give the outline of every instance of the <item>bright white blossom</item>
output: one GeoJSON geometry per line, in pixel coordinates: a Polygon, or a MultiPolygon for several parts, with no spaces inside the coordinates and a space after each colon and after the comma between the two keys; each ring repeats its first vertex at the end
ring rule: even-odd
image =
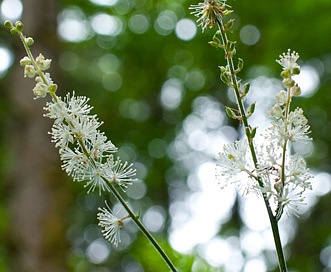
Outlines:
{"type": "Polygon", "coordinates": [[[303,191],[298,191],[293,188],[287,187],[285,187],[281,194],[279,194],[277,199],[277,203],[280,203],[279,209],[282,210],[280,211],[284,210],[288,217],[292,214],[296,216],[298,218],[301,213],[300,206],[305,205],[307,204],[303,201],[306,199],[302,196],[303,191]]]}
{"type": "Polygon", "coordinates": [[[115,160],[112,153],[118,152],[116,148],[99,129],[102,123],[98,121],[97,116],[89,114],[92,107],[87,104],[88,100],[86,97],[78,96],[74,93],[66,96],[63,100],[59,97],[57,101],[48,102],[45,108],[47,112],[45,116],[54,119],[54,124],[51,132],[52,140],[59,149],[60,157],[63,162],[62,167],[75,181],[85,181],[85,187],[89,187],[88,192],[93,191],[98,187],[100,195],[102,191],[110,191],[109,183],[114,183],[125,189],[129,185],[136,179],[134,177],[136,170],[132,168],[132,164],[126,162],[122,163],[119,159],[115,160]]]}
{"type": "Polygon", "coordinates": [[[84,187],[88,187],[88,192],[98,189],[100,195],[102,191],[110,191],[110,183],[120,186],[123,190],[135,180],[134,176],[136,172],[132,165],[122,161],[118,158],[115,160],[112,154],[117,152],[117,148],[98,128],[104,123],[99,121],[96,115],[91,115],[90,113],[93,107],[88,104],[89,98],[82,96],[77,96],[74,91],[72,94],[68,93],[64,98],[59,97],[55,95],[56,87],[49,74],[44,71],[50,68],[51,60],[46,58],[40,53],[34,62],[29,57],[25,57],[19,62],[25,69],[24,75],[31,78],[35,77],[36,85],[32,90],[36,98],[44,98],[48,94],[52,95],[52,100],[46,104],[44,116],[55,120],[51,132],[52,141],[59,150],[60,157],[63,162],[62,169],[76,181],[85,182],[84,187]]]}
{"type": "Polygon", "coordinates": [[[254,177],[252,170],[254,169],[252,162],[249,158],[249,150],[247,142],[248,141],[242,140],[232,143],[224,145],[223,151],[219,153],[216,166],[216,177],[218,181],[221,188],[223,188],[231,183],[235,183],[247,193],[252,188],[252,184],[255,184],[250,182],[250,179],[254,177]]]}
{"type": "Polygon", "coordinates": [[[127,162],[121,162],[120,158],[117,158],[117,160],[114,160],[113,156],[109,156],[105,164],[105,171],[104,175],[109,181],[113,182],[118,185],[124,190],[130,185],[133,184],[131,183],[137,179],[132,177],[134,177],[136,173],[136,169],[132,168],[134,164],[130,164],[127,162]]]}
{"type": "Polygon", "coordinates": [[[268,113],[277,118],[272,121],[272,125],[268,128],[269,132],[266,136],[268,136],[269,140],[273,140],[280,142],[286,141],[295,142],[299,141],[304,142],[310,141],[312,139],[308,136],[310,133],[310,127],[307,119],[303,114],[303,109],[299,108],[289,113],[287,119],[285,120],[278,115],[272,112],[276,108],[272,108],[272,110],[268,113]]]}
{"type": "Polygon", "coordinates": [[[108,241],[112,243],[117,247],[119,243],[120,241],[121,243],[120,236],[120,230],[123,225],[122,219],[117,218],[113,213],[109,206],[108,205],[105,201],[106,207],[97,209],[100,211],[97,215],[97,219],[99,220],[99,224],[97,224],[103,228],[102,232],[104,236],[108,241]]]}
{"type": "Polygon", "coordinates": [[[283,54],[279,56],[281,58],[279,60],[275,60],[283,67],[283,70],[288,70],[292,72],[295,69],[300,69],[300,66],[296,63],[299,58],[299,54],[293,50],[292,53],[290,49],[288,49],[287,53],[283,53],[283,54]]]}

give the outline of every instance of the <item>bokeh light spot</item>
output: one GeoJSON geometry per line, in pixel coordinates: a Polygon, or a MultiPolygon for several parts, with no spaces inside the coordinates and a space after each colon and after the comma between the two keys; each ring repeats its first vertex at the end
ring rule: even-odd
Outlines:
{"type": "Polygon", "coordinates": [[[67,9],[63,10],[58,16],[58,34],[61,39],[68,42],[74,42],[78,43],[85,40],[91,36],[89,23],[86,21],[84,13],[77,7],[67,9]]]}
{"type": "Polygon", "coordinates": [[[137,200],[140,199],[144,197],[147,191],[147,188],[144,182],[140,181],[134,181],[126,190],[126,192],[129,198],[137,200]]]}
{"type": "Polygon", "coordinates": [[[320,81],[318,73],[315,68],[309,65],[305,65],[301,67],[300,75],[294,76],[294,80],[297,82],[301,89],[301,95],[307,97],[311,96],[316,92],[318,87],[320,83],[320,81]]]}
{"type": "Polygon", "coordinates": [[[196,91],[202,89],[204,85],[206,80],[204,75],[201,71],[197,70],[194,70],[188,73],[187,74],[185,78],[185,85],[189,90],[196,91]]]}
{"type": "Polygon", "coordinates": [[[91,243],[88,247],[86,251],[87,258],[93,263],[98,264],[103,263],[108,257],[110,253],[110,249],[107,241],[103,239],[97,239],[91,243]]]}
{"type": "Polygon", "coordinates": [[[169,35],[174,29],[176,26],[177,18],[176,14],[172,11],[168,10],[161,12],[155,22],[154,27],[157,33],[163,36],[169,35]]]}
{"type": "Polygon", "coordinates": [[[149,104],[144,101],[139,101],[131,99],[125,99],[120,105],[119,109],[122,116],[132,119],[136,121],[142,122],[149,118],[151,113],[151,110],[149,104]]]}
{"type": "Polygon", "coordinates": [[[192,20],[188,19],[182,19],[177,23],[175,31],[178,38],[185,41],[188,41],[194,38],[197,32],[197,28],[195,23],[192,20]]]}
{"type": "Polygon", "coordinates": [[[115,5],[118,1],[119,0],[90,0],[90,2],[96,5],[105,6],[111,6],[115,5]]]}
{"type": "Polygon", "coordinates": [[[121,75],[115,72],[108,72],[110,73],[106,73],[102,78],[102,84],[105,89],[109,91],[116,91],[121,87],[122,83],[122,79],[121,75]]]}
{"type": "Polygon", "coordinates": [[[159,206],[154,206],[149,209],[146,212],[143,217],[143,222],[148,229],[152,232],[157,232],[161,231],[164,227],[165,219],[165,214],[166,214],[163,208],[159,206]]]}
{"type": "Polygon", "coordinates": [[[327,268],[331,268],[331,246],[328,246],[326,247],[321,251],[320,256],[320,260],[324,266],[329,267],[327,268]]]}
{"type": "Polygon", "coordinates": [[[106,53],[99,58],[98,65],[100,70],[105,73],[112,71],[116,71],[118,68],[120,64],[120,62],[116,55],[106,53]]]}
{"type": "Polygon", "coordinates": [[[182,100],[183,92],[182,82],[180,80],[172,78],[172,79],[167,80],[163,85],[161,91],[160,100],[162,105],[165,109],[172,110],[177,108],[180,104],[182,100]]]}
{"type": "Polygon", "coordinates": [[[19,20],[22,15],[23,10],[23,6],[21,1],[17,0],[3,0],[0,7],[1,15],[2,19],[5,20],[9,20],[14,21],[19,20]]]}
{"type": "Polygon", "coordinates": [[[262,257],[258,258],[251,259],[246,262],[245,269],[242,271],[247,272],[253,272],[251,271],[258,272],[263,272],[267,271],[267,268],[265,262],[262,257]]]}
{"type": "Polygon", "coordinates": [[[128,24],[130,30],[133,32],[137,34],[142,34],[146,32],[149,28],[149,20],[146,15],[140,14],[134,14],[134,15],[130,17],[128,24]]]}
{"type": "Polygon", "coordinates": [[[122,21],[116,16],[109,15],[104,13],[100,13],[95,15],[91,18],[91,25],[93,30],[98,34],[103,35],[116,36],[120,34],[123,30],[124,27],[122,21]]]}
{"type": "Polygon", "coordinates": [[[256,26],[252,25],[246,25],[241,29],[239,34],[240,36],[240,40],[245,44],[250,46],[255,44],[259,41],[260,37],[260,32],[258,28],[256,26]]]}
{"type": "Polygon", "coordinates": [[[13,61],[13,57],[11,52],[7,48],[3,47],[0,46],[0,78],[4,76],[9,67],[12,65],[13,61]]]}

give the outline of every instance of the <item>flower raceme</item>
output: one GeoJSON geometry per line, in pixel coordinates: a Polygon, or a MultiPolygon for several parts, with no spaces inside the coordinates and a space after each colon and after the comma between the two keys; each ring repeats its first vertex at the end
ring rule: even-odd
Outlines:
{"type": "MultiPolygon", "coordinates": [[[[119,158],[114,156],[117,151],[116,147],[98,128],[104,123],[99,121],[96,115],[89,114],[93,107],[88,104],[89,98],[82,96],[78,96],[74,93],[69,93],[63,98],[56,94],[57,86],[53,82],[49,73],[44,72],[50,68],[51,60],[46,58],[40,53],[38,57],[34,58],[29,48],[33,43],[33,39],[25,37],[22,32],[23,24],[17,21],[14,27],[8,20],[5,24],[14,34],[18,34],[28,54],[20,61],[20,65],[24,67],[24,77],[35,78],[36,84],[33,89],[34,99],[43,98],[50,94],[52,100],[46,103],[44,116],[54,120],[50,134],[51,134],[52,141],[59,150],[60,158],[62,161],[62,168],[74,181],[85,182],[84,187],[88,188],[87,192],[93,191],[98,188],[100,194],[104,191],[110,192],[111,191],[115,194],[113,185],[119,186],[124,191],[135,179],[134,177],[136,172],[132,165],[126,162],[122,162],[119,158]]],[[[99,225],[104,228],[103,233],[105,237],[116,246],[120,243],[119,232],[120,228],[123,224],[121,219],[116,219],[111,210],[107,204],[107,208],[100,209],[98,216],[100,221],[99,225]]]]}
{"type": "Polygon", "coordinates": [[[227,1],[215,0],[204,0],[204,2],[191,6],[194,15],[198,17],[197,22],[203,32],[208,26],[212,28],[217,23],[218,29],[209,44],[214,47],[223,49],[226,62],[226,66],[220,66],[221,73],[220,78],[234,93],[237,109],[226,107],[226,113],[231,118],[240,121],[244,130],[244,139],[225,145],[223,151],[219,153],[216,166],[216,177],[222,189],[230,183],[236,183],[244,193],[252,192],[262,197],[270,222],[278,258],[279,269],[284,272],[288,271],[279,232],[278,222],[284,212],[298,216],[300,212],[299,205],[304,204],[303,192],[307,189],[311,189],[309,170],[306,166],[304,159],[297,154],[291,155],[289,151],[292,142],[311,140],[308,136],[310,128],[302,110],[298,109],[291,111],[291,102],[293,97],[300,95],[301,91],[293,76],[300,73],[300,67],[297,62],[299,54],[290,50],[280,56],[278,62],[283,68],[281,74],[284,89],[276,97],[276,103],[268,113],[272,119],[270,127],[262,133],[264,141],[258,141],[256,136],[257,128],[250,125],[248,119],[255,111],[255,102],[246,108],[244,100],[250,90],[250,82],[241,87],[241,80],[236,76],[242,69],[244,64],[242,59],[238,58],[237,65],[234,60],[236,52],[236,41],[231,40],[227,37],[234,25],[234,19],[224,20],[225,16],[232,12],[225,3],[227,1]]]}
{"type": "MultiPolygon", "coordinates": [[[[217,164],[217,168],[216,176],[222,188],[231,183],[236,183],[246,193],[254,192],[259,195],[263,194],[276,205],[275,216],[279,219],[283,210],[288,214],[293,214],[297,216],[300,214],[299,206],[304,204],[303,192],[307,189],[312,189],[310,181],[312,177],[309,173],[305,160],[298,154],[290,155],[288,151],[290,144],[296,142],[306,142],[312,139],[309,137],[310,127],[301,107],[291,111],[290,106],[293,97],[299,94],[293,91],[293,86],[300,88],[295,83],[276,95],[276,103],[269,112],[271,119],[271,124],[262,134],[263,141],[253,141],[256,151],[258,160],[256,168],[254,165],[247,140],[243,139],[232,144],[225,145],[223,151],[219,153],[217,164]]],[[[293,80],[292,77],[300,72],[300,67],[296,62],[299,57],[298,53],[289,51],[283,54],[277,62],[283,67],[282,76],[284,76],[284,70],[288,79],[293,80]]]]}

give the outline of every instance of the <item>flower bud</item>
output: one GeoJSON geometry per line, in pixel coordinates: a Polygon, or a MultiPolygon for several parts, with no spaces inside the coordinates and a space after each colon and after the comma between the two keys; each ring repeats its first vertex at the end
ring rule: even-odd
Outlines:
{"type": "Polygon", "coordinates": [[[44,71],[50,68],[51,62],[51,60],[49,59],[45,59],[45,58],[42,54],[38,54],[40,55],[36,58],[36,62],[39,68],[43,71],[44,71]]]}
{"type": "Polygon", "coordinates": [[[4,22],[4,26],[9,29],[12,29],[14,27],[11,21],[7,20],[4,22]]]}
{"type": "Polygon", "coordinates": [[[31,61],[29,57],[26,56],[20,60],[20,64],[21,66],[25,66],[31,64],[31,61]]]}
{"type": "Polygon", "coordinates": [[[282,78],[289,78],[291,75],[290,70],[286,69],[287,70],[283,70],[280,75],[281,75],[282,78]]]}
{"type": "Polygon", "coordinates": [[[35,76],[36,72],[35,68],[31,65],[26,65],[24,71],[24,77],[33,78],[35,76]]]}
{"type": "Polygon", "coordinates": [[[26,39],[25,37],[25,42],[27,45],[28,46],[32,46],[34,43],[34,41],[32,37],[27,37],[26,39]]]}
{"type": "Polygon", "coordinates": [[[229,30],[233,27],[235,20],[234,19],[230,19],[225,25],[225,29],[228,30],[229,30]]]}
{"type": "Polygon", "coordinates": [[[234,111],[234,110],[228,107],[224,107],[226,108],[226,112],[229,117],[233,119],[238,119],[238,117],[234,111]]]}
{"type": "Polygon", "coordinates": [[[299,96],[301,94],[301,90],[299,86],[297,85],[299,84],[295,84],[291,89],[290,91],[291,91],[292,96],[299,96]]]}
{"type": "Polygon", "coordinates": [[[277,95],[276,93],[276,100],[279,105],[282,105],[286,103],[287,99],[287,92],[284,90],[280,91],[277,95]]]}
{"type": "Polygon", "coordinates": [[[51,93],[55,93],[57,89],[58,86],[55,84],[51,84],[49,87],[49,92],[51,93]]]}
{"type": "Polygon", "coordinates": [[[17,34],[17,31],[15,27],[14,27],[10,29],[10,32],[12,35],[17,34]]]}
{"type": "Polygon", "coordinates": [[[295,82],[292,78],[285,78],[282,82],[283,86],[286,88],[290,88],[294,86],[295,82]]]}
{"type": "Polygon", "coordinates": [[[282,110],[279,104],[275,104],[269,111],[269,113],[268,111],[269,116],[278,118],[282,116],[282,110]]]}
{"type": "Polygon", "coordinates": [[[282,191],[283,187],[282,183],[280,182],[276,182],[274,185],[275,190],[279,193],[282,191]]]}
{"type": "Polygon", "coordinates": [[[33,89],[33,92],[35,96],[35,99],[40,98],[45,98],[48,92],[48,87],[47,85],[40,82],[39,81],[33,89]]]}
{"type": "Polygon", "coordinates": [[[297,75],[300,74],[300,66],[298,66],[292,69],[292,73],[293,75],[297,75]]]}
{"type": "Polygon", "coordinates": [[[24,26],[22,22],[21,21],[17,21],[15,24],[16,30],[20,32],[22,32],[24,28],[24,26]]]}

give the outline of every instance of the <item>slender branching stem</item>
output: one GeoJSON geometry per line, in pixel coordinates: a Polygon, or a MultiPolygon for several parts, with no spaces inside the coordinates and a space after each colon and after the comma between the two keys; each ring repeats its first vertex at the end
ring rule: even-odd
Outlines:
{"type": "MultiPolygon", "coordinates": [[[[248,118],[243,103],[242,98],[240,94],[239,84],[238,80],[236,76],[234,63],[233,58],[233,51],[227,51],[227,45],[229,42],[222,20],[217,20],[219,31],[222,39],[225,56],[229,70],[231,79],[231,86],[234,91],[239,112],[242,121],[245,129],[245,133],[247,138],[254,165],[257,170],[258,166],[258,162],[254,145],[252,140],[251,131],[250,127],[248,123],[248,118]]],[[[277,218],[273,213],[266,193],[262,193],[271,226],[277,253],[278,256],[279,268],[281,272],[287,272],[287,268],[280,237],[279,233],[278,222],[277,218]]],[[[258,177],[257,180],[260,186],[264,187],[263,183],[260,177],[258,177]]],[[[282,157],[285,158],[285,156],[282,157]]]]}

